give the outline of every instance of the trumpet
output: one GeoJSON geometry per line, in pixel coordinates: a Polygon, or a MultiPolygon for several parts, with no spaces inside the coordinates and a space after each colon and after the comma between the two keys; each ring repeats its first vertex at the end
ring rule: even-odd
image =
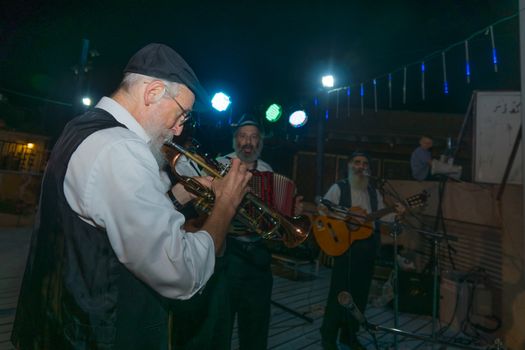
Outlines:
{"type": "MultiPolygon", "coordinates": [[[[297,246],[303,242],[308,236],[311,226],[310,219],[306,216],[298,216],[290,218],[286,217],[268,206],[258,197],[253,192],[248,192],[243,198],[235,216],[235,219],[244,225],[251,231],[255,232],[264,239],[281,240],[286,247],[292,248],[297,246]]],[[[175,155],[170,161],[170,166],[175,177],[185,188],[189,192],[196,196],[194,203],[195,208],[199,211],[205,214],[209,214],[213,208],[215,197],[213,191],[202,184],[192,177],[184,176],[177,173],[176,168],[177,162],[182,155],[193,161],[207,173],[215,179],[220,179],[228,172],[229,168],[223,166],[217,162],[199,154],[187,150],[183,147],[171,141],[166,141],[164,145],[177,151],[175,155]]]]}

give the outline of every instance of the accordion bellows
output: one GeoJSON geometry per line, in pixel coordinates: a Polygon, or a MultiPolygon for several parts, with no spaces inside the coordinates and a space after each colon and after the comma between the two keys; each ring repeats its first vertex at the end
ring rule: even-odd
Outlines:
{"type": "Polygon", "coordinates": [[[294,198],[296,191],[296,186],[292,180],[280,174],[272,172],[264,172],[254,171],[249,184],[251,191],[255,194],[267,205],[283,215],[289,217],[293,217],[294,211],[294,198]]]}

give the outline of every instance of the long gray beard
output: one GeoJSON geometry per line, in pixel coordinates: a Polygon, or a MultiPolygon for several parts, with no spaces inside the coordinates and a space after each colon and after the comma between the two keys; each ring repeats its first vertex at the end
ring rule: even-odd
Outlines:
{"type": "Polygon", "coordinates": [[[157,130],[146,130],[146,132],[150,138],[149,148],[157,163],[159,167],[159,169],[163,169],[167,162],[164,153],[162,150],[162,145],[172,137],[171,132],[159,129],[157,130]]]}
{"type": "Polygon", "coordinates": [[[351,172],[350,171],[349,179],[350,185],[351,183],[351,188],[358,190],[366,190],[368,186],[369,182],[369,181],[368,177],[360,177],[355,175],[351,172]]]}
{"type": "Polygon", "coordinates": [[[151,141],[149,145],[149,148],[157,163],[159,167],[159,169],[163,169],[167,164],[167,160],[166,160],[164,152],[162,150],[162,144],[164,143],[155,142],[151,141]]]}

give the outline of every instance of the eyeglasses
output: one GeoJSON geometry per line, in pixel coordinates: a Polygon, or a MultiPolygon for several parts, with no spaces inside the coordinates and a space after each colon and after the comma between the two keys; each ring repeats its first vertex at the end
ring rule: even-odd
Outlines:
{"type": "MultiPolygon", "coordinates": [[[[169,87],[165,85],[165,95],[166,95],[175,101],[175,102],[181,110],[182,111],[179,116],[180,117],[179,124],[181,126],[185,124],[187,122],[192,119],[193,115],[193,111],[185,109],[177,100],[177,99],[170,94],[168,88],[169,87]]],[[[145,85],[151,83],[151,81],[144,81],[145,85]]]]}
{"type": "Polygon", "coordinates": [[[180,115],[179,125],[183,125],[191,119],[192,119],[192,113],[194,113],[190,110],[185,109],[177,100],[177,99],[170,94],[168,89],[166,85],[166,95],[168,95],[178,106],[181,110],[182,111],[180,115]]]}
{"type": "Polygon", "coordinates": [[[175,102],[181,110],[182,112],[180,115],[181,120],[180,118],[179,124],[182,125],[184,124],[191,119],[192,119],[192,112],[193,111],[184,109],[182,105],[176,100],[176,98],[167,93],[169,97],[171,97],[175,102]]]}

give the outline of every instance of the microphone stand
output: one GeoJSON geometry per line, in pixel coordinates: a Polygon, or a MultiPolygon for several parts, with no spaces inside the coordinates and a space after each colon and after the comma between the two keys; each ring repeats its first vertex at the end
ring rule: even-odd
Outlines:
{"type": "Polygon", "coordinates": [[[364,315],[357,307],[352,300],[350,293],[346,292],[341,292],[338,297],[339,304],[344,307],[344,309],[351,313],[354,318],[359,321],[360,325],[365,329],[365,331],[371,335],[374,341],[375,348],[379,349],[375,333],[379,331],[385,332],[393,334],[395,338],[398,336],[413,338],[434,344],[437,343],[455,348],[469,349],[474,350],[480,350],[480,348],[466,345],[453,343],[445,340],[439,340],[432,337],[424,336],[415,334],[398,329],[397,327],[393,328],[386,327],[370,323],[368,321],[364,315]],[[347,293],[343,299],[342,295],[343,293],[347,293]]]}
{"type": "MultiPolygon", "coordinates": [[[[432,239],[432,273],[433,277],[432,304],[432,333],[431,338],[433,342],[441,342],[437,339],[436,328],[439,285],[438,281],[439,269],[439,244],[444,238],[448,241],[457,241],[456,237],[449,235],[445,231],[441,233],[436,232],[438,226],[440,222],[445,230],[445,226],[442,209],[442,201],[444,193],[445,181],[440,182],[438,205],[438,215],[436,216],[435,229],[434,231],[430,231],[419,229],[415,229],[415,231],[432,239]]],[[[398,307],[398,276],[397,253],[397,233],[394,236],[394,281],[393,285],[394,291],[394,322],[397,328],[398,316],[399,312],[398,307]]],[[[402,203],[403,203],[403,199],[401,197],[393,187],[387,180],[383,180],[383,185],[382,189],[383,193],[386,193],[402,203]],[[388,190],[384,188],[388,186],[388,190]]],[[[394,343],[397,350],[397,338],[394,333],[394,343]]]]}
{"type": "MultiPolygon", "coordinates": [[[[392,224],[390,224],[390,234],[393,238],[394,254],[393,258],[394,262],[393,279],[392,283],[394,298],[394,326],[397,330],[399,326],[399,268],[397,260],[398,252],[398,243],[397,236],[402,233],[403,225],[397,220],[392,224]]],[[[435,258],[433,268],[433,296],[432,327],[432,340],[436,342],[435,325],[437,314],[437,289],[438,283],[437,279],[438,269],[437,259],[438,247],[438,238],[441,239],[445,236],[450,237],[445,234],[439,235],[425,231],[417,230],[418,232],[432,234],[434,238],[433,241],[433,249],[435,258]]],[[[386,179],[376,178],[372,178],[376,183],[380,191],[383,196],[387,195],[393,198],[400,203],[406,203],[402,197],[386,179]]],[[[394,333],[394,348],[398,350],[398,342],[397,333],[394,333]]],[[[407,212],[414,217],[416,217],[407,206],[407,212]]]]}
{"type": "MultiPolygon", "coordinates": [[[[438,339],[433,339],[433,337],[424,336],[411,333],[395,328],[390,328],[379,325],[372,324],[368,323],[367,328],[374,332],[381,331],[394,334],[394,336],[399,336],[417,339],[427,342],[431,342],[433,345],[436,343],[452,347],[453,348],[457,348],[475,350],[480,350],[485,348],[476,347],[465,345],[459,343],[455,343],[444,340],[438,339]]],[[[377,350],[377,344],[376,347],[377,350]]]]}
{"type": "MultiPolygon", "coordinates": [[[[397,330],[399,326],[399,278],[398,280],[399,272],[399,268],[397,260],[398,252],[398,237],[402,232],[402,226],[398,219],[396,218],[393,223],[383,222],[390,227],[390,235],[393,239],[393,246],[394,250],[393,255],[393,273],[392,284],[394,299],[393,301],[394,305],[394,326],[397,330]]],[[[399,202],[404,204],[404,200],[386,179],[376,178],[371,178],[375,183],[382,195],[388,194],[399,202]],[[388,190],[384,188],[388,186],[388,190]]],[[[398,350],[398,341],[397,334],[394,333],[394,346],[395,350],[398,350]]]]}
{"type": "Polygon", "coordinates": [[[306,316],[284,305],[273,300],[271,300],[271,304],[282,309],[283,310],[289,313],[310,323],[312,323],[314,322],[313,318],[306,316]]]}
{"type": "MultiPolygon", "coordinates": [[[[402,228],[398,220],[396,219],[391,227],[390,234],[393,238],[394,252],[394,274],[393,281],[394,307],[394,327],[397,328],[399,327],[399,278],[398,280],[399,272],[399,267],[397,262],[398,250],[398,246],[397,237],[402,232],[402,228]]],[[[398,350],[398,341],[397,336],[398,335],[394,334],[394,346],[395,350],[398,350]]]]}

